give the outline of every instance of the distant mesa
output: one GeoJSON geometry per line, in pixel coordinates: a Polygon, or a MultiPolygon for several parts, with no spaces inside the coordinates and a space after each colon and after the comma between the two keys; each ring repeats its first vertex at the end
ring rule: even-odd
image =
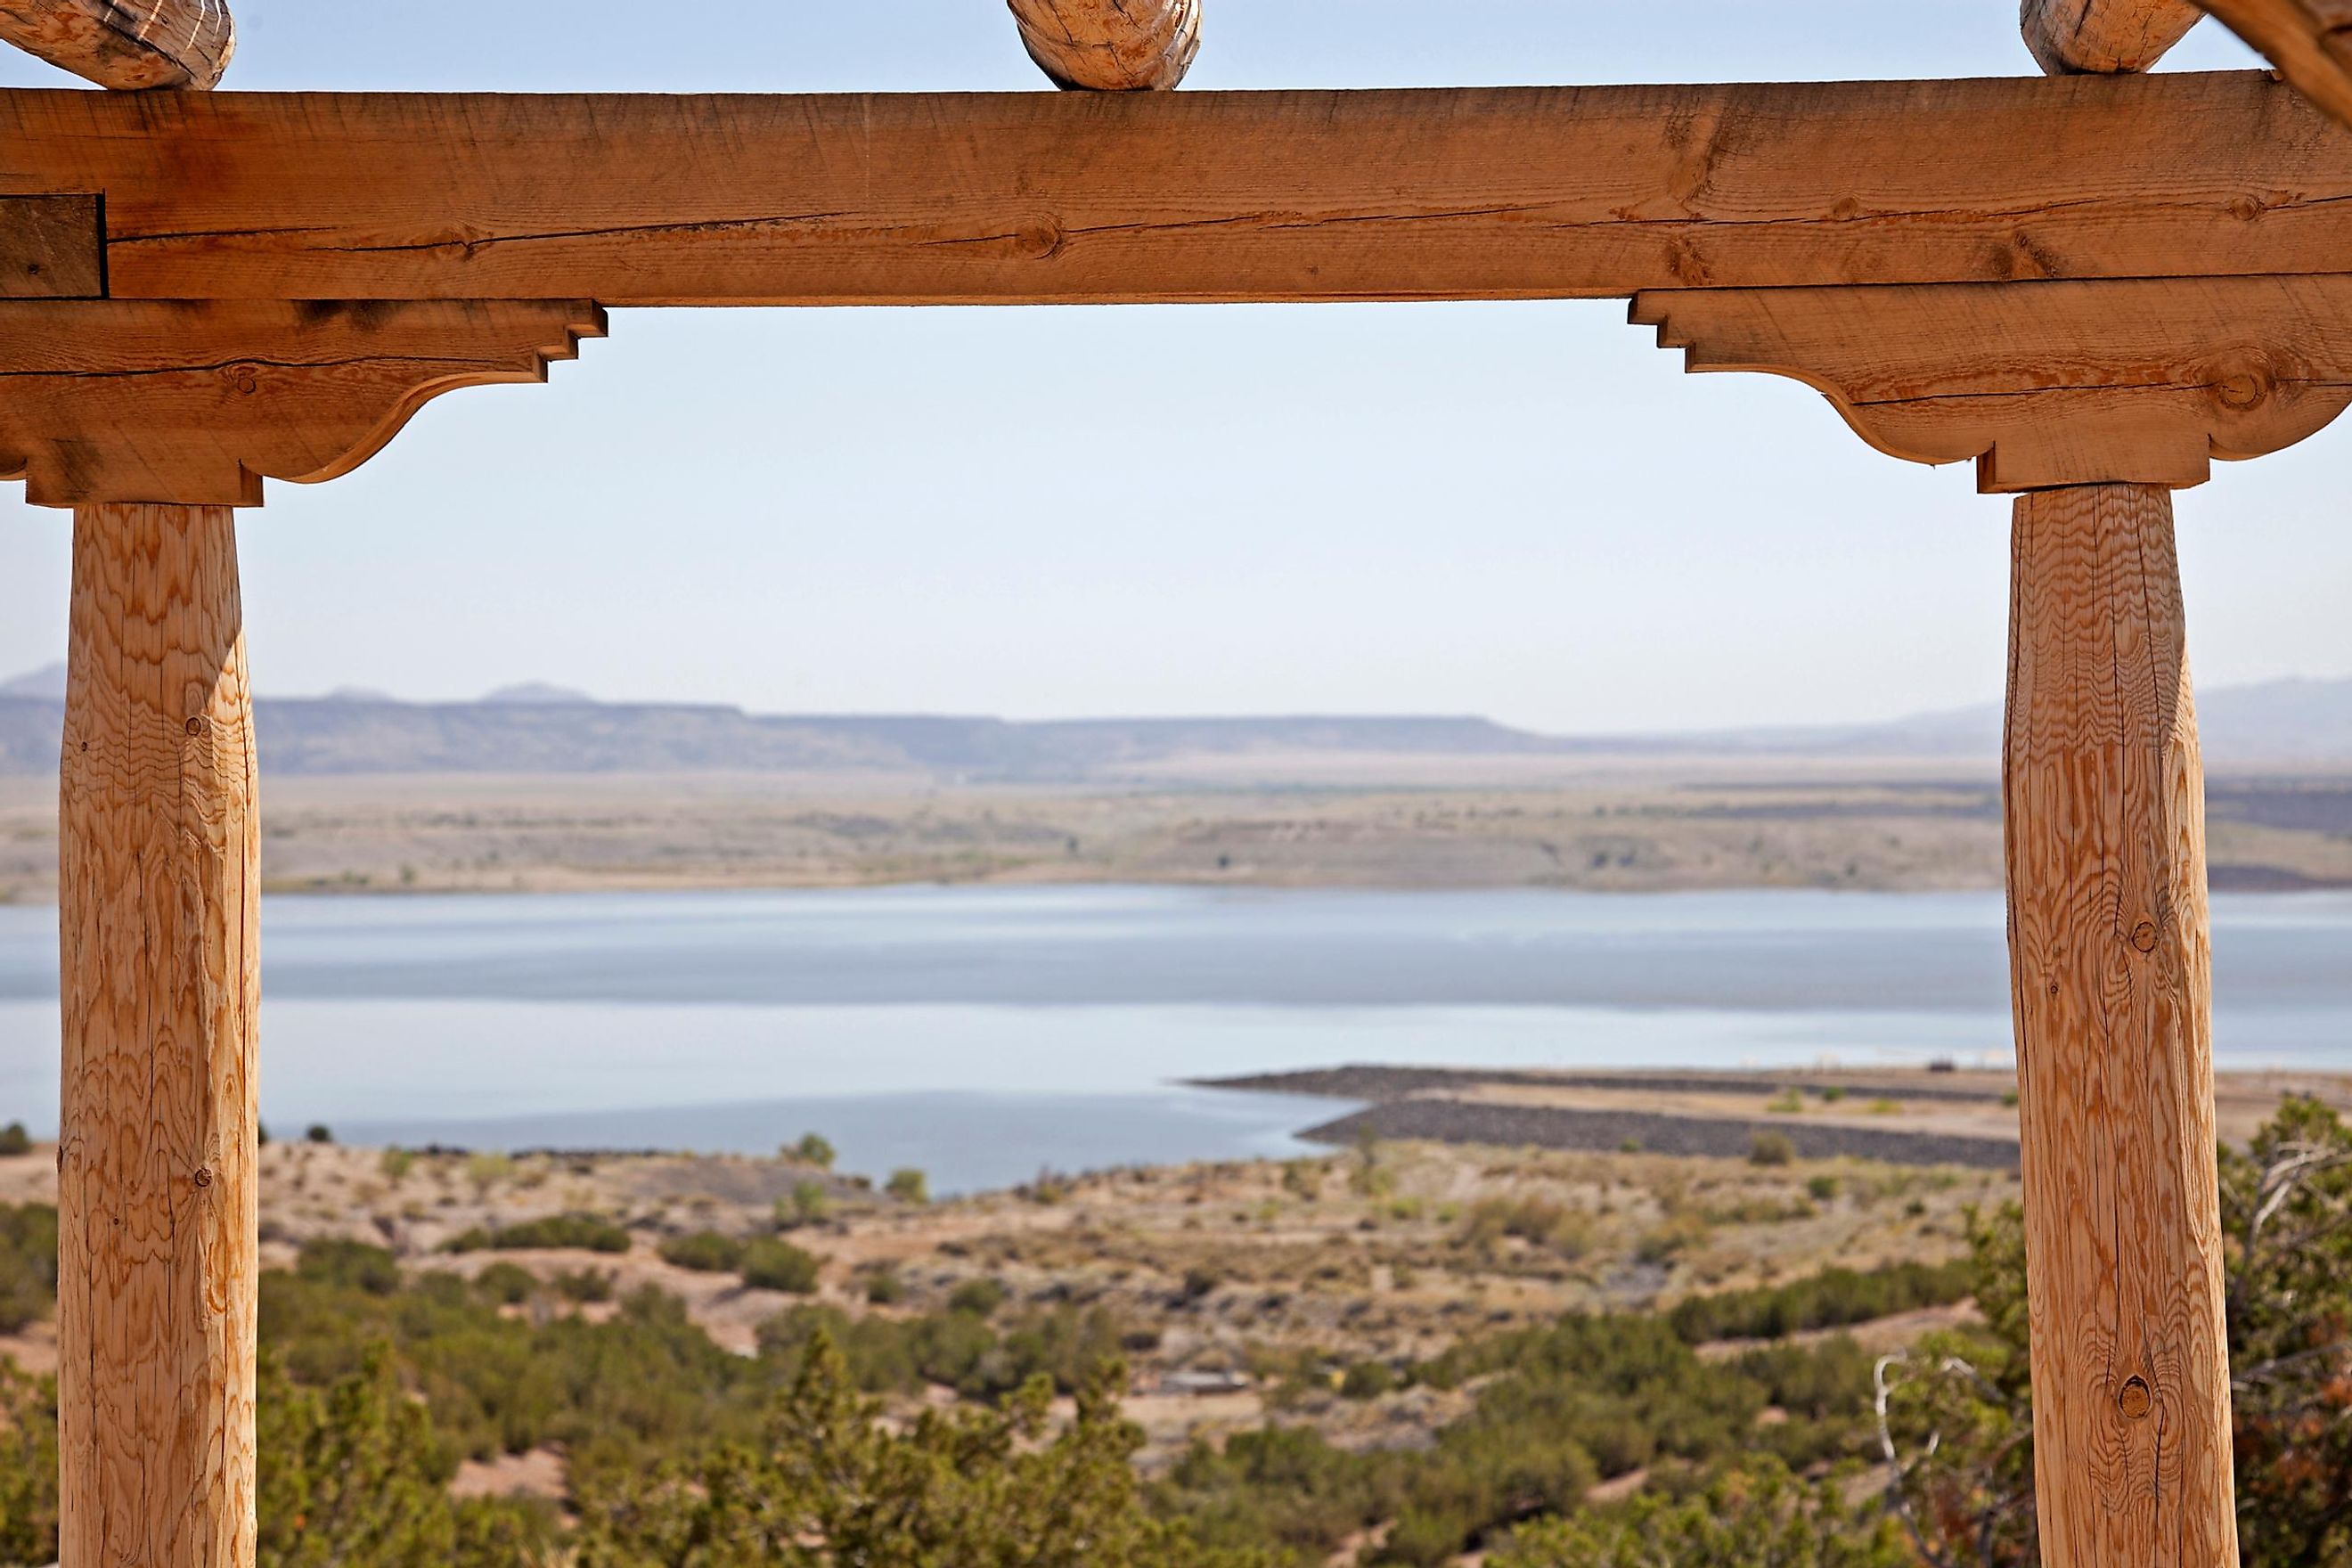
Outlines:
{"type": "Polygon", "coordinates": [[[0,683],[0,697],[16,697],[59,702],[66,700],[68,668],[64,662],[58,662],[0,683]]]}
{"type": "MultiPolygon", "coordinates": [[[[278,775],[493,773],[521,775],[729,773],[865,784],[1164,786],[1540,786],[1629,768],[1642,774],[1874,769],[1990,780],[1998,769],[2002,716],[1995,704],[1872,723],[1566,737],[1539,734],[1467,716],[1374,715],[1096,719],[1035,721],[922,714],[757,714],[714,703],[604,702],[577,689],[537,682],[505,687],[477,701],[420,702],[349,689],[317,698],[259,700],[256,713],[264,767],[278,775]]],[[[2200,692],[2200,719],[2209,761],[2217,772],[2340,774],[2352,769],[2352,680],[2292,679],[2200,692]]],[[[65,668],[57,665],[0,684],[0,775],[30,776],[57,771],[65,668]]]]}
{"type": "Polygon", "coordinates": [[[594,706],[597,700],[586,692],[545,683],[529,682],[499,688],[486,694],[480,700],[485,705],[561,707],[594,706]]]}

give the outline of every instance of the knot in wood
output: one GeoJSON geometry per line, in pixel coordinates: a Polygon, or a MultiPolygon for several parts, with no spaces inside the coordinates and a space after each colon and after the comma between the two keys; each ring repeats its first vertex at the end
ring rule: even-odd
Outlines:
{"type": "Polygon", "coordinates": [[[259,378],[254,367],[240,364],[230,368],[227,374],[230,384],[238,394],[249,395],[257,394],[260,386],[259,378]]]}
{"type": "Polygon", "coordinates": [[[1060,252],[1065,243],[1066,234],[1059,220],[1050,216],[1022,224],[1017,232],[1015,243],[1021,255],[1027,259],[1042,260],[1050,259],[1060,252]]]}
{"type": "Polygon", "coordinates": [[[193,1177],[194,1184],[198,1188],[207,1188],[213,1184],[214,1177],[209,1168],[200,1166],[194,1172],[193,1177]]]}
{"type": "Polygon", "coordinates": [[[2273,388],[2273,377],[2263,369],[2250,366],[2225,370],[2218,376],[2214,384],[2215,395],[2224,406],[2242,410],[2255,407],[2267,399],[2273,388]]]}
{"type": "Polygon", "coordinates": [[[2119,1393],[2117,1401],[2120,1411],[2126,1418],[2137,1421],[2146,1417],[2153,1406],[2152,1390],[2143,1377],[2134,1376],[2126,1382],[2119,1393]]]}
{"type": "Polygon", "coordinates": [[[2143,954],[2152,952],[2157,945],[2158,933],[2156,927],[2151,921],[2142,921],[2132,931],[2130,939],[2133,946],[2143,954]]]}
{"type": "Polygon", "coordinates": [[[190,738],[201,738],[205,731],[208,723],[204,716],[198,715],[190,717],[185,721],[184,731],[190,738]]]}

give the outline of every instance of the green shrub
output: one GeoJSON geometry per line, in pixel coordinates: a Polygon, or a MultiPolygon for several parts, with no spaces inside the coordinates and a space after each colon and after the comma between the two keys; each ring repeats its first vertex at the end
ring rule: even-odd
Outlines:
{"type": "Polygon", "coordinates": [[[730,1273],[738,1271],[743,1265],[745,1247],[740,1240],[714,1232],[705,1231],[666,1239],[659,1245],[658,1255],[668,1264],[698,1272],[730,1273]]]}
{"type": "Polygon", "coordinates": [[[949,1311],[967,1313],[983,1319],[991,1318],[1010,1299],[1012,1292],[1001,1280],[992,1278],[977,1278],[959,1283],[950,1292],[947,1303],[949,1311]]]}
{"type": "Polygon", "coordinates": [[[1353,1400],[1368,1400],[1392,1393],[1400,1383],[1393,1368],[1384,1362],[1369,1360],[1351,1364],[1344,1374],[1339,1391],[1343,1397],[1353,1400]]]}
{"type": "Polygon", "coordinates": [[[929,1201],[927,1174],[919,1169],[903,1168],[892,1172],[886,1184],[886,1191],[891,1196],[908,1204],[919,1205],[927,1205],[929,1201]]]}
{"type": "Polygon", "coordinates": [[[0,1157],[22,1156],[30,1152],[34,1144],[23,1121],[12,1121],[0,1130],[0,1157]]]}
{"type": "Polygon", "coordinates": [[[1787,1115],[1802,1113],[1805,1108],[1802,1094],[1797,1089],[1790,1088],[1782,1091],[1767,1102],[1766,1109],[1769,1113],[1787,1115]]]}
{"type": "Polygon", "coordinates": [[[1667,1316],[1676,1334],[1691,1344],[1730,1339],[1775,1339],[1803,1331],[1845,1326],[1963,1300],[1973,1288],[1973,1268],[1965,1258],[1938,1265],[1907,1262],[1864,1273],[1838,1268],[1782,1285],[1689,1298],[1677,1304],[1667,1316]]]}
{"type": "Polygon", "coordinates": [[[1809,1178],[1807,1184],[1808,1194],[1815,1202],[1826,1203],[1833,1200],[1839,1195],[1842,1186],[1841,1179],[1833,1174],[1821,1173],[1809,1178]]]}
{"type": "Polygon", "coordinates": [[[15,1333],[34,1321],[47,1318],[54,1310],[58,1287],[58,1236],[57,1209],[48,1205],[0,1205],[0,1332],[15,1333]]]}
{"type": "Polygon", "coordinates": [[[396,1147],[389,1147],[383,1151],[379,1162],[380,1173],[387,1180],[395,1183],[404,1179],[413,1168],[415,1157],[411,1152],[396,1147]]]}
{"type": "Polygon", "coordinates": [[[487,1300],[500,1305],[519,1305],[528,1300],[538,1291],[538,1280],[530,1271],[511,1262],[499,1261],[489,1265],[475,1276],[474,1288],[487,1300]]]}
{"type": "Polygon", "coordinates": [[[390,1296],[401,1289],[402,1276],[395,1255],[383,1248],[355,1241],[341,1239],[318,1239],[306,1244],[300,1251],[296,1270],[304,1278],[329,1284],[339,1285],[376,1296],[390,1296]]]}
{"type": "Polygon", "coordinates": [[[743,1249],[740,1272],[743,1283],[747,1288],[775,1290],[798,1295],[813,1295],[818,1289],[821,1268],[816,1257],[782,1240],[762,1237],[748,1243],[743,1249]]]}
{"type": "Polygon", "coordinates": [[[1753,1135],[1748,1156],[1749,1163],[1765,1167],[1787,1166],[1796,1160],[1795,1145],[1787,1135],[1774,1131],[1761,1131],[1753,1135]]]}
{"type": "Polygon", "coordinates": [[[614,1296],[615,1276],[613,1271],[584,1268],[580,1269],[561,1271],[552,1276],[549,1281],[550,1289],[564,1300],[580,1304],[609,1302],[614,1296]]]}
{"type": "Polygon", "coordinates": [[[827,1216],[830,1207],[829,1193],[824,1184],[812,1180],[803,1180],[796,1184],[787,1198],[778,1200],[775,1205],[775,1220],[780,1228],[794,1228],[822,1223],[827,1216]]]}
{"type": "Polygon", "coordinates": [[[865,1288],[866,1300],[872,1305],[896,1305],[905,1298],[905,1288],[900,1277],[893,1270],[886,1267],[875,1270],[867,1276],[865,1288]]]}
{"type": "Polygon", "coordinates": [[[627,1253],[632,1244],[627,1230],[611,1221],[586,1215],[565,1215],[541,1218],[494,1228],[474,1227],[444,1243],[441,1250],[459,1254],[487,1250],[586,1250],[607,1254],[627,1253]]]}
{"type": "Polygon", "coordinates": [[[811,1131],[782,1152],[784,1158],[830,1171],[837,1157],[837,1151],[830,1142],[816,1132],[811,1131]]]}
{"type": "Polygon", "coordinates": [[[315,1145],[331,1145],[335,1142],[331,1130],[326,1124],[311,1124],[306,1131],[306,1142],[315,1145]]]}

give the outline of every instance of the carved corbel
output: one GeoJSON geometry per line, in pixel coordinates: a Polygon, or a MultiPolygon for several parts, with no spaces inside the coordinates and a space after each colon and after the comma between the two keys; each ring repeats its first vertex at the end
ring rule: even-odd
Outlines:
{"type": "Polygon", "coordinates": [[[382,448],[427,400],[460,386],[545,381],[551,361],[574,358],[580,339],[604,335],[603,310],[582,301],[275,302],[0,300],[0,478],[25,478],[30,501],[53,507],[110,501],[258,506],[264,478],[311,483],[348,474],[382,448]]]}
{"type": "Polygon", "coordinates": [[[1979,488],[1990,494],[2110,481],[2192,487],[2208,479],[2211,458],[2242,459],[2273,452],[2318,432],[2352,403],[2352,277],[2295,277],[1654,291],[1635,296],[1632,320],[1657,327],[1661,346],[1684,348],[1690,371],[1753,370],[1793,377],[1820,390],[1856,432],[1882,452],[1926,464],[1976,460],[1979,488]]]}

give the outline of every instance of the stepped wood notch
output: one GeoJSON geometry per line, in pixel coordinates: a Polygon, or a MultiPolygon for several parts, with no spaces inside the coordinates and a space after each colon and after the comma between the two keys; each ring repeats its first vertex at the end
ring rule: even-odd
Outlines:
{"type": "Polygon", "coordinates": [[[220,81],[234,55],[236,35],[225,0],[0,0],[0,41],[15,45],[56,66],[110,89],[128,90],[160,89],[211,89],[220,81]]]}
{"type": "Polygon", "coordinates": [[[1166,90],[1181,84],[1201,47],[1202,0],[1007,0],[1029,55],[1052,80],[1066,89],[1099,91],[1166,90]]]}
{"type": "MultiPolygon", "coordinates": [[[[76,517],[64,778],[63,1568],[152,1563],[248,1568],[253,1559],[255,780],[230,506],[258,504],[268,480],[331,479],[365,459],[428,397],[467,384],[540,379],[614,307],[1621,298],[1692,366],[1797,376],[1880,450],[1919,462],[1973,461],[1982,489],[2018,492],[2006,796],[2043,1553],[2051,1568],[2231,1568],[2227,1348],[2221,1318],[2201,790],[2172,536],[2172,491],[2322,429],[2352,398],[2352,135],[2303,97],[2352,121],[2346,0],[2206,0],[2287,73],[2139,76],[2195,19],[2179,0],[2029,0],[2025,35],[2053,76],[2005,80],[1350,92],[1164,93],[1198,43],[1191,0],[1011,0],[1033,53],[1072,93],[710,97],[0,92],[0,469],[76,517]]],[[[215,79],[231,37],[217,6],[0,0],[0,32],[118,86],[215,79]],[[134,82],[122,47],[171,61],[134,82]]]]}

